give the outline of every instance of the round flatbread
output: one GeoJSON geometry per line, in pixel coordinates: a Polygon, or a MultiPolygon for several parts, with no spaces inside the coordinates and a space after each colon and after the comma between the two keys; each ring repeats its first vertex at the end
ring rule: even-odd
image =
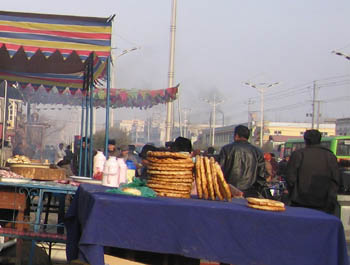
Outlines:
{"type": "Polygon", "coordinates": [[[168,184],[163,184],[147,183],[147,186],[153,189],[153,188],[158,189],[156,188],[163,189],[168,189],[182,191],[189,191],[191,190],[191,186],[184,186],[175,184],[171,184],[167,183],[168,184]]]}
{"type": "Polygon", "coordinates": [[[269,211],[285,211],[285,207],[277,207],[262,205],[257,205],[248,203],[247,206],[251,208],[262,210],[269,211]]]}
{"type": "Polygon", "coordinates": [[[212,157],[211,157],[209,162],[210,162],[211,171],[212,175],[212,180],[215,194],[219,199],[219,200],[223,201],[224,199],[223,195],[221,193],[218,182],[217,177],[217,175],[215,163],[215,159],[212,157]]]}
{"type": "Polygon", "coordinates": [[[232,196],[230,188],[224,177],[222,170],[220,166],[216,161],[215,164],[217,175],[217,179],[220,191],[227,201],[232,201],[232,196]]]}
{"type": "Polygon", "coordinates": [[[200,161],[200,156],[198,155],[196,156],[195,171],[195,177],[196,187],[198,198],[202,199],[203,197],[203,193],[201,179],[200,161]]]}
{"type": "Polygon", "coordinates": [[[203,197],[204,199],[208,199],[209,197],[208,187],[207,183],[207,179],[205,171],[204,161],[204,157],[200,156],[200,163],[201,179],[203,193],[203,197]]]}
{"type": "Polygon", "coordinates": [[[188,199],[190,198],[190,194],[182,194],[170,192],[166,192],[162,191],[160,192],[156,192],[158,196],[164,197],[177,198],[181,198],[188,199]]]}
{"type": "Polygon", "coordinates": [[[190,154],[181,153],[177,152],[159,151],[149,151],[148,153],[147,151],[147,156],[150,157],[167,158],[184,158],[182,159],[190,158],[190,154]]]}
{"type": "Polygon", "coordinates": [[[158,174],[149,174],[149,178],[159,177],[160,178],[164,178],[181,179],[189,179],[193,180],[193,176],[192,171],[190,174],[184,175],[172,175],[160,174],[162,175],[158,174]]]}
{"type": "Polygon", "coordinates": [[[192,169],[194,167],[194,163],[178,163],[174,164],[170,163],[157,163],[151,162],[153,163],[149,163],[148,168],[155,167],[161,168],[161,170],[166,169],[170,169],[181,170],[185,168],[186,169],[192,169]]]}
{"type": "Polygon", "coordinates": [[[187,187],[192,187],[192,183],[176,182],[171,182],[159,180],[149,180],[148,179],[147,184],[152,184],[169,185],[173,185],[187,187]]]}
{"type": "Polygon", "coordinates": [[[172,182],[177,183],[191,183],[193,182],[193,178],[192,177],[186,178],[180,178],[168,177],[164,177],[166,178],[159,176],[161,177],[155,176],[157,177],[151,176],[148,181],[152,180],[153,181],[162,181],[172,183],[172,182]]]}
{"type": "Polygon", "coordinates": [[[211,200],[215,200],[214,190],[212,178],[211,169],[208,157],[204,157],[205,170],[207,179],[207,182],[209,194],[211,200]]]}
{"type": "Polygon", "coordinates": [[[147,159],[150,163],[165,164],[193,164],[193,162],[191,158],[182,158],[178,159],[172,158],[163,158],[151,157],[147,157],[147,159]]]}
{"type": "Polygon", "coordinates": [[[141,196],[142,192],[141,194],[141,191],[135,188],[125,187],[127,188],[122,188],[122,191],[129,194],[137,196],[141,196]]]}
{"type": "Polygon", "coordinates": [[[193,167],[192,166],[190,167],[170,167],[172,166],[168,167],[156,166],[152,165],[148,165],[147,168],[148,170],[152,170],[169,171],[182,171],[186,170],[188,171],[192,170],[193,167]]]}
{"type": "Polygon", "coordinates": [[[170,170],[151,170],[147,169],[147,173],[149,174],[162,175],[192,175],[192,170],[178,170],[174,171],[170,170]]]}
{"type": "Polygon", "coordinates": [[[282,202],[269,199],[257,198],[251,197],[247,197],[249,198],[246,198],[249,204],[264,206],[279,207],[285,207],[285,204],[282,202]]]}

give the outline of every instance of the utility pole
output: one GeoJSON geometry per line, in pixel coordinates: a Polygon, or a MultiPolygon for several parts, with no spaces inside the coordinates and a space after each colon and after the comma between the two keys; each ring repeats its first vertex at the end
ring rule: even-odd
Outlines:
{"type": "MultiPolygon", "coordinates": [[[[182,110],[184,113],[184,120],[183,133],[183,137],[187,138],[188,124],[187,114],[192,111],[190,110],[192,109],[186,109],[186,108],[182,110]]],[[[180,128],[181,130],[181,127],[180,128]]]]}
{"type": "Polygon", "coordinates": [[[244,84],[252,87],[257,89],[260,93],[261,98],[260,99],[260,147],[264,146],[263,145],[264,127],[264,95],[265,89],[266,89],[279,84],[279,82],[271,83],[270,84],[266,83],[253,84],[249,82],[245,82],[244,84]]]}
{"type": "MultiPolygon", "coordinates": [[[[169,62],[168,83],[168,87],[173,87],[174,73],[174,66],[175,44],[176,22],[176,10],[177,2],[176,0],[172,0],[172,14],[171,18],[170,35],[170,55],[169,62]]],[[[167,104],[166,127],[166,136],[165,134],[166,141],[168,141],[172,140],[172,131],[174,119],[173,114],[173,102],[168,102],[167,104]]]]}
{"type": "Polygon", "coordinates": [[[252,127],[252,120],[251,109],[251,105],[252,105],[256,102],[254,101],[250,98],[249,97],[247,104],[246,102],[248,109],[248,128],[251,129],[252,127]]]}
{"type": "MultiPolygon", "coordinates": [[[[248,109],[248,128],[250,131],[250,136],[251,136],[249,140],[250,141],[252,141],[254,131],[253,130],[253,120],[251,108],[251,105],[255,103],[255,101],[254,101],[250,98],[249,97],[248,102],[246,102],[248,109]]],[[[255,138],[254,141],[255,143],[255,138]]]]}
{"type": "Polygon", "coordinates": [[[318,88],[315,80],[313,83],[313,92],[312,109],[312,129],[316,128],[315,127],[315,126],[316,118],[315,120],[316,114],[316,106],[317,96],[318,88]]]}
{"type": "Polygon", "coordinates": [[[214,94],[213,99],[213,101],[211,101],[208,99],[202,99],[212,106],[211,119],[211,146],[214,146],[215,144],[215,136],[216,118],[216,109],[217,105],[221,104],[224,101],[216,98],[216,94],[214,94]]]}
{"type": "Polygon", "coordinates": [[[317,103],[317,107],[316,122],[316,127],[317,131],[319,129],[320,119],[321,114],[320,112],[320,108],[321,102],[322,101],[318,100],[314,102],[317,103]]]}

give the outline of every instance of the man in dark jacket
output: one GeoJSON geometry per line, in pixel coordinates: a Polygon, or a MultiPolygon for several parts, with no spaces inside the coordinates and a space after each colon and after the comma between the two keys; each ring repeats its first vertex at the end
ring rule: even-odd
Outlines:
{"type": "Polygon", "coordinates": [[[304,134],[304,139],[306,147],[293,152],[288,163],[286,180],[287,182],[292,206],[299,206],[317,209],[329,213],[333,213],[338,200],[336,198],[339,185],[339,174],[336,156],[328,149],[320,145],[321,137],[321,133],[317,130],[307,130],[304,134]]]}
{"type": "Polygon", "coordinates": [[[220,152],[218,160],[219,160],[220,164],[227,182],[244,192],[244,197],[258,197],[265,196],[263,188],[266,182],[265,177],[264,179],[265,165],[264,158],[262,150],[250,144],[248,141],[250,135],[250,131],[246,126],[238,125],[234,131],[234,142],[223,147],[220,152]]]}

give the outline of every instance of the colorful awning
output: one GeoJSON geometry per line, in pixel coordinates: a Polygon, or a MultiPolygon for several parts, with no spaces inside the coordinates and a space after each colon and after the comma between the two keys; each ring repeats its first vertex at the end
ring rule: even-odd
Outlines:
{"type": "Polygon", "coordinates": [[[85,17],[9,12],[0,11],[0,80],[7,80],[10,82],[18,82],[23,86],[30,84],[35,87],[42,85],[48,90],[55,86],[59,89],[72,88],[72,91],[82,89],[84,77],[83,72],[90,56],[93,58],[94,75],[93,80],[103,77],[105,71],[107,59],[110,54],[111,34],[112,22],[107,18],[85,17]]]}
{"type": "MultiPolygon", "coordinates": [[[[164,104],[172,101],[176,99],[178,90],[178,86],[169,88],[156,90],[119,89],[111,89],[110,96],[110,107],[115,108],[128,107],[135,108],[146,109],[159,104],[164,104]]],[[[81,106],[84,99],[85,101],[86,92],[79,90],[73,95],[71,94],[69,90],[60,91],[55,88],[48,93],[44,87],[41,87],[37,89],[31,87],[27,87],[24,89],[20,89],[24,99],[28,102],[32,104],[66,105],[75,106],[81,106]]],[[[106,89],[94,89],[94,107],[105,107],[106,101],[106,89]]]]}

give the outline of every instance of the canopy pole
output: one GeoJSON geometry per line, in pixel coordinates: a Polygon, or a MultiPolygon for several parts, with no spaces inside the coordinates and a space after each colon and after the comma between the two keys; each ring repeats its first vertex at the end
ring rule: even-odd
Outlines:
{"type": "Polygon", "coordinates": [[[8,85],[7,80],[4,80],[4,101],[3,110],[2,135],[2,143],[1,154],[1,158],[0,165],[3,166],[4,166],[4,150],[5,146],[6,128],[6,123],[7,105],[7,101],[8,101],[7,97],[7,93],[8,85]]]}
{"type": "Polygon", "coordinates": [[[85,136],[86,136],[85,140],[86,144],[85,143],[84,158],[84,167],[83,176],[88,177],[88,157],[88,148],[89,140],[90,140],[88,136],[89,117],[89,107],[88,103],[89,101],[88,94],[86,94],[85,103],[86,108],[85,109],[86,114],[85,115],[86,119],[85,120],[85,136]]]}
{"type": "Polygon", "coordinates": [[[82,155],[83,147],[82,145],[83,141],[84,123],[84,99],[82,99],[81,110],[81,122],[80,139],[79,156],[79,166],[78,175],[81,176],[82,170],[82,155]]]}
{"type": "Polygon", "coordinates": [[[89,176],[92,177],[93,177],[93,152],[94,148],[93,147],[93,124],[94,126],[93,117],[93,94],[94,90],[93,75],[93,57],[92,57],[89,64],[90,72],[89,78],[89,82],[90,102],[90,141],[89,160],[89,176]]]}
{"type": "Polygon", "coordinates": [[[110,75],[111,77],[110,68],[110,55],[107,59],[107,82],[106,101],[106,113],[105,132],[105,157],[108,158],[108,149],[109,131],[109,119],[110,101],[110,75]]]}

